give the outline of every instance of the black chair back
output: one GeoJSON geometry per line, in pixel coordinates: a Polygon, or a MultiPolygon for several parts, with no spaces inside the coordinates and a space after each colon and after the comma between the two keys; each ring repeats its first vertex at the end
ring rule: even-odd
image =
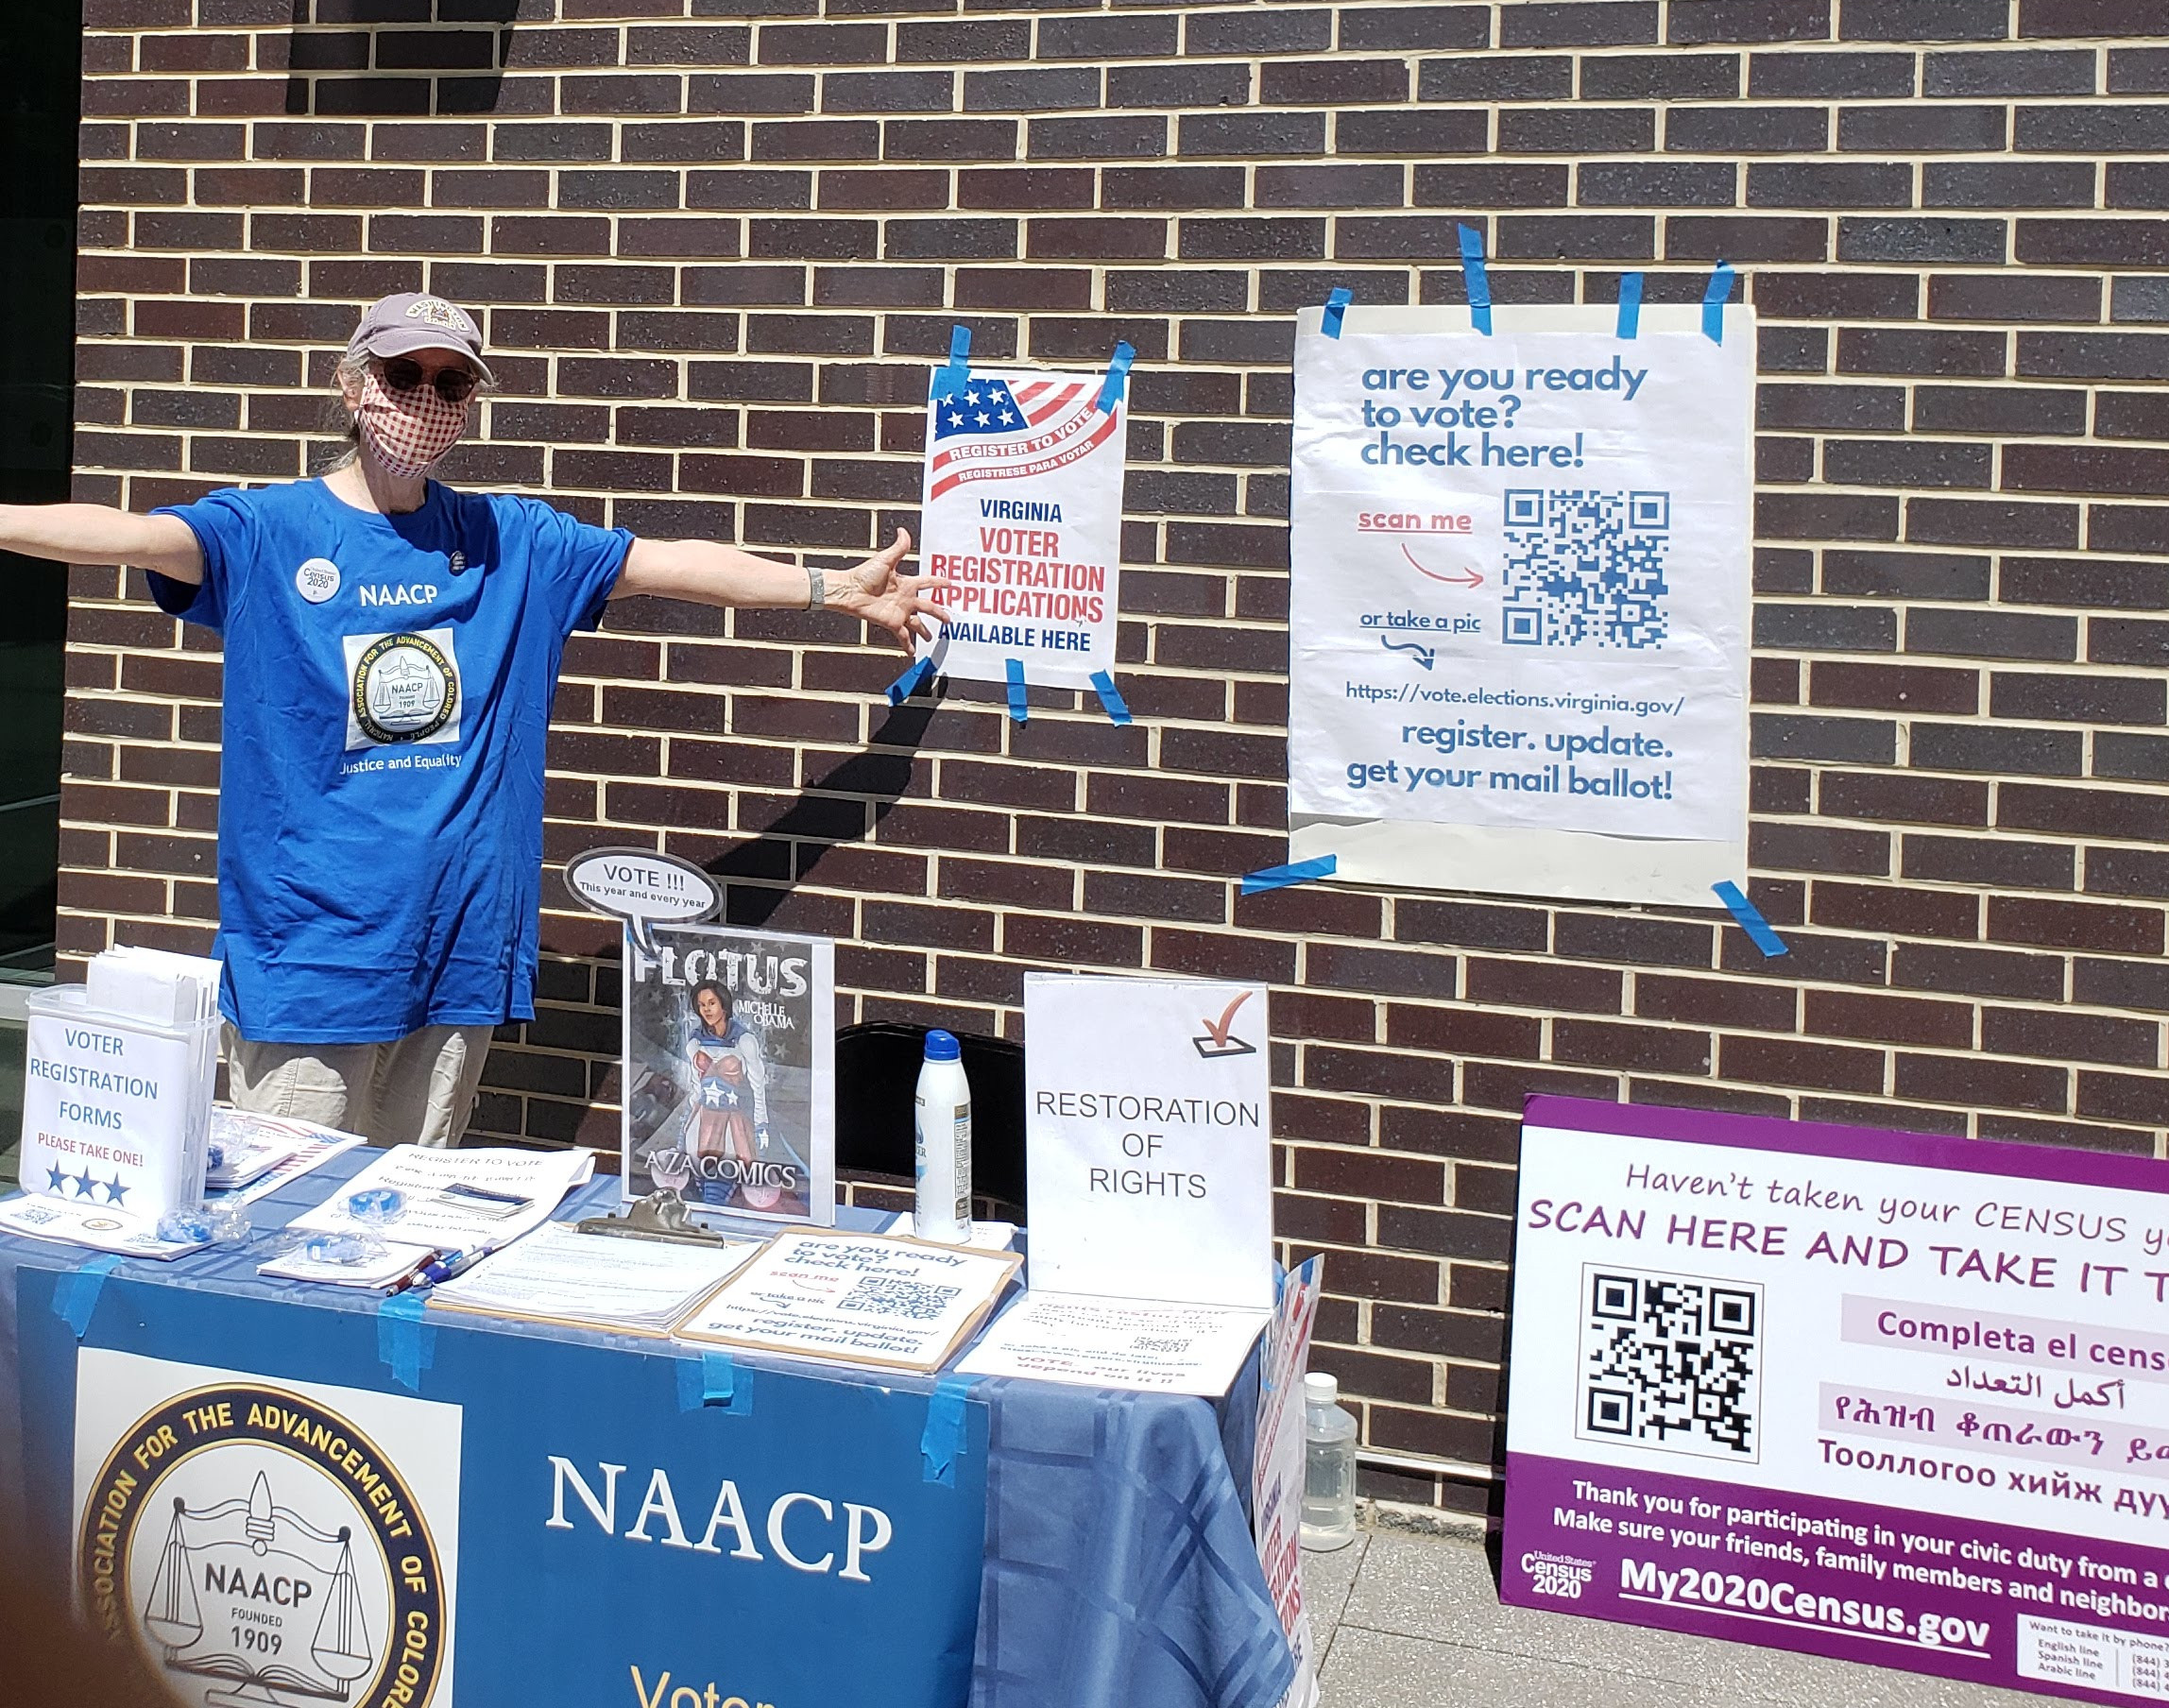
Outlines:
{"type": "MultiPolygon", "coordinates": [[[[914,1176],[914,1102],[927,1029],[891,1021],[847,1027],[837,1034],[835,1056],[837,1163],[840,1171],[882,1174],[909,1181],[914,1176]]],[[[962,1063],[971,1089],[973,1116],[973,1187],[975,1196],[995,1200],[1006,1219],[1022,1222],[1025,1199],[1025,1085],[1023,1047],[997,1037],[959,1033],[962,1063]]]]}

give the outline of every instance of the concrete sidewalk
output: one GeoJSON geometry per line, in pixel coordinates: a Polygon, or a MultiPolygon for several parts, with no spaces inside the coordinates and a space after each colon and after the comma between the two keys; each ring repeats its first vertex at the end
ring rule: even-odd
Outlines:
{"type": "Polygon", "coordinates": [[[1346,1549],[1303,1555],[1305,1583],[1322,1654],[1324,1708],[1444,1708],[1511,1703],[1513,1708],[1737,1708],[1738,1704],[1785,1703],[1790,1708],[2042,1708],[2065,1700],[1698,1637],[1500,1605],[1484,1550],[1476,1540],[1380,1529],[1364,1531],[1346,1549]]]}

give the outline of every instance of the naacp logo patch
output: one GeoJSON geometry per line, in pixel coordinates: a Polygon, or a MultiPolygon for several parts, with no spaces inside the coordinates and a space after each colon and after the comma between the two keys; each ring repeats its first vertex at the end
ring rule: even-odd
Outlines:
{"type": "Polygon", "coordinates": [[[415,1492],[377,1443],[329,1405],[267,1386],[236,1379],[174,1395],[136,1419],[117,1439],[86,1492],[77,1551],[78,1596],[94,1627],[110,1638],[135,1640],[189,1708],[303,1699],[318,1702],[427,1704],[449,1663],[448,1595],[436,1546],[415,1492]]]}
{"type": "Polygon", "coordinates": [[[345,637],[344,645],[350,689],[346,750],[375,746],[457,742],[460,732],[460,680],[452,628],[441,627],[423,631],[345,637]]]}

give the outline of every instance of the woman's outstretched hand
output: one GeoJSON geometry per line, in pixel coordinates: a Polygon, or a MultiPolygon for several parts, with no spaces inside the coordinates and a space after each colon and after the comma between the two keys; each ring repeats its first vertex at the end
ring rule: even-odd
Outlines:
{"type": "Polygon", "coordinates": [[[913,545],[908,532],[900,528],[891,545],[836,577],[841,585],[830,603],[887,633],[909,654],[920,640],[931,640],[934,629],[949,620],[942,600],[955,592],[953,584],[934,577],[902,572],[899,566],[913,545]]]}

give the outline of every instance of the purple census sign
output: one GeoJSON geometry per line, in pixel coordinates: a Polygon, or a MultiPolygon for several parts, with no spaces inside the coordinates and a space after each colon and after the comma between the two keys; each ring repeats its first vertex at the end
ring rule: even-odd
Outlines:
{"type": "Polygon", "coordinates": [[[2169,1703],[2169,1163],[1786,1120],[1532,1097],[1524,1115],[1512,1309],[1502,1597],[1507,1601],[2105,1703],[2169,1703]]]}

